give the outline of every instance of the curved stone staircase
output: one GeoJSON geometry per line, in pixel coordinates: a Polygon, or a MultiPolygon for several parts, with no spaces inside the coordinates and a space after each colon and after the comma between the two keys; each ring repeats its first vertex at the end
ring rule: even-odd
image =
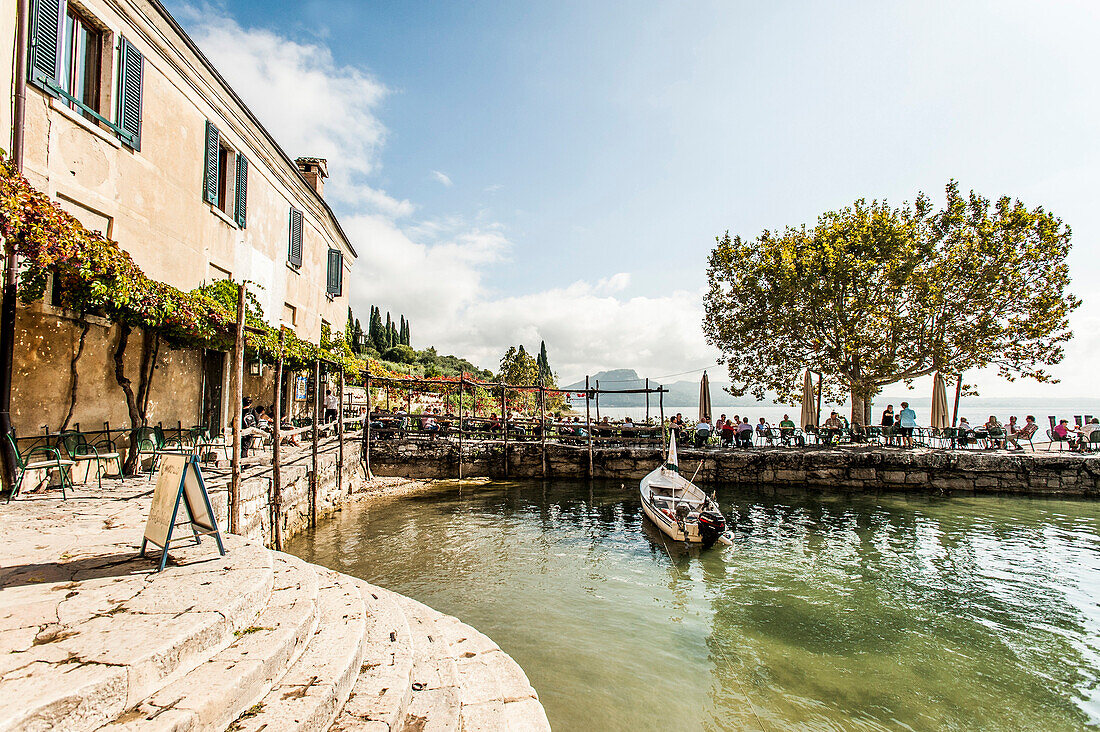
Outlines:
{"type": "MultiPolygon", "coordinates": [[[[163,574],[151,573],[149,560],[137,559],[133,523],[117,515],[97,530],[98,543],[77,542],[56,561],[13,563],[0,569],[0,730],[242,730],[549,730],[544,711],[523,670],[487,637],[463,623],[408,598],[235,537],[228,537],[229,554],[219,558],[208,543],[173,552],[173,562],[163,574]]],[[[80,515],[55,528],[80,536],[80,515]]]]}

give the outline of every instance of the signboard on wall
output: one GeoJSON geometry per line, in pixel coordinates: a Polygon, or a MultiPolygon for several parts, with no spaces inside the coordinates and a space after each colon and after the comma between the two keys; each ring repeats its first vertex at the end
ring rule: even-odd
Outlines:
{"type": "Polygon", "coordinates": [[[294,399],[297,401],[305,401],[308,396],[308,377],[304,374],[300,374],[295,377],[295,384],[294,399]]]}

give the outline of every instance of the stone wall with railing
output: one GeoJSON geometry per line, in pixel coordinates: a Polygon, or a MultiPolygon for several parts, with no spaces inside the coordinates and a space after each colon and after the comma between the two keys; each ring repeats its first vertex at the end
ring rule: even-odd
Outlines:
{"type": "MultiPolygon", "coordinates": [[[[684,448],[680,452],[680,467],[690,478],[703,459],[697,480],[704,483],[738,484],[857,491],[894,490],[916,492],[985,492],[1100,497],[1100,456],[1061,452],[1010,453],[977,451],[847,447],[843,448],[790,448],[698,451],[684,448]]],[[[371,443],[371,470],[377,475],[416,478],[455,478],[458,474],[458,445],[451,440],[382,440],[371,443]]],[[[463,476],[542,478],[542,452],[539,443],[509,443],[506,469],[504,446],[499,442],[480,442],[463,446],[463,476]]],[[[593,451],[592,478],[636,481],[660,464],[662,453],[657,448],[600,448],[593,451]]],[[[590,476],[587,446],[547,443],[546,450],[547,478],[584,480],[590,476]]]]}

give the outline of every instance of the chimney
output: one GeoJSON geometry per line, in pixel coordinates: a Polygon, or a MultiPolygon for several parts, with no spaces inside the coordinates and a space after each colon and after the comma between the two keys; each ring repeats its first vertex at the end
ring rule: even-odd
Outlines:
{"type": "Polygon", "coordinates": [[[299,157],[295,161],[301,174],[304,178],[314,189],[319,195],[323,196],[324,179],[328,177],[327,162],[325,159],[312,157],[299,157]]]}

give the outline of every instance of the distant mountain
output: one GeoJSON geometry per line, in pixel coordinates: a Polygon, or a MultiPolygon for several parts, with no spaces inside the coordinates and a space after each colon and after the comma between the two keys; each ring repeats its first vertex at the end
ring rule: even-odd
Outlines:
{"type": "MultiPolygon", "coordinates": [[[[598,380],[601,389],[640,389],[645,387],[645,378],[640,376],[632,369],[615,369],[600,372],[590,378],[590,384],[594,389],[598,380]]],[[[699,394],[699,382],[703,374],[699,374],[698,379],[679,381],[663,384],[668,391],[664,396],[664,405],[669,406],[683,407],[698,404],[699,394]]],[[[734,397],[725,391],[728,382],[718,382],[711,379],[711,398],[713,407],[752,406],[762,404],[751,397],[734,397]]],[[[644,407],[646,402],[645,394],[605,394],[600,396],[600,406],[617,407],[644,407]]],[[[560,387],[567,390],[583,391],[585,384],[583,380],[560,387]]],[[[650,398],[650,405],[655,407],[658,402],[658,395],[654,394],[650,398]]],[[[650,387],[655,388],[660,384],[651,378],[650,387]]]]}

